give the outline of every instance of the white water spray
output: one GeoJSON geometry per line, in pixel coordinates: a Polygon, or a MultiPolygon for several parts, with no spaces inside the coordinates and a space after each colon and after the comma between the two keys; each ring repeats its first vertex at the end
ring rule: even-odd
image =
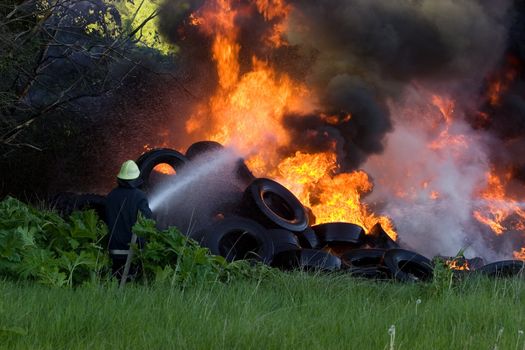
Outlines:
{"type": "Polygon", "coordinates": [[[239,160],[239,156],[233,151],[227,148],[209,152],[189,163],[178,173],[174,179],[160,185],[150,197],[150,207],[154,213],[164,203],[169,200],[176,200],[180,201],[185,198],[176,198],[178,194],[204,179],[217,173],[217,169],[224,168],[227,164],[232,164],[239,160]]]}

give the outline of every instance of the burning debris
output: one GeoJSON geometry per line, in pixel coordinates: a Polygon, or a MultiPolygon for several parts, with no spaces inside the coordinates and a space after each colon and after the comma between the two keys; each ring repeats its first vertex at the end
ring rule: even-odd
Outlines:
{"type": "MultiPolygon", "coordinates": [[[[525,194],[514,170],[507,174],[502,157],[495,151],[502,144],[500,137],[471,121],[474,109],[496,124],[494,111],[502,105],[508,92],[516,91],[514,81],[521,81],[523,56],[522,44],[513,36],[508,44],[508,31],[521,25],[512,19],[519,7],[506,0],[498,6],[475,0],[460,3],[453,1],[433,2],[340,0],[327,2],[262,0],[254,1],[207,0],[194,2],[183,12],[167,3],[160,10],[160,24],[165,35],[187,52],[197,71],[209,71],[205,85],[209,93],[197,103],[185,121],[185,139],[210,139],[238,150],[255,176],[272,178],[292,192],[320,223],[337,222],[356,223],[369,233],[378,222],[393,240],[397,237],[396,228],[408,246],[428,256],[455,254],[465,246],[468,254],[494,260],[509,257],[509,244],[517,255],[525,244],[525,217],[522,205],[525,194]],[[503,190],[493,192],[498,180],[503,190]],[[492,229],[506,234],[494,237],[492,229]],[[517,58],[502,61],[501,57],[517,58]]],[[[182,131],[163,130],[165,146],[181,148],[172,142],[182,131]]],[[[508,165],[520,157],[512,157],[508,165]]]]}
{"type": "MultiPolygon", "coordinates": [[[[214,254],[223,256],[228,260],[250,259],[283,269],[296,269],[330,271],[344,270],[353,275],[360,277],[380,279],[394,278],[401,281],[426,281],[432,279],[433,263],[425,257],[409,250],[401,249],[396,236],[392,237],[377,223],[368,231],[358,224],[343,222],[328,222],[313,224],[316,220],[292,192],[277,182],[266,178],[255,178],[242,159],[219,144],[205,141],[190,146],[185,156],[176,151],[167,149],[155,149],[143,154],[138,161],[145,188],[149,193],[159,225],[178,225],[186,234],[200,242],[214,254]],[[163,168],[154,171],[160,164],[173,168],[169,173],[163,168]],[[216,186],[221,186],[220,197],[214,196],[216,186]],[[202,195],[202,191],[210,191],[211,196],[202,195]],[[218,175],[230,174],[226,178],[218,175]],[[216,161],[224,158],[228,161],[216,161]],[[214,166],[206,168],[209,163],[214,166]],[[195,161],[198,167],[192,166],[195,161]]],[[[522,261],[504,261],[494,264],[484,265],[481,258],[468,259],[457,257],[447,259],[446,263],[450,269],[461,271],[480,271],[485,274],[507,276],[521,274],[523,266],[522,261]]]]}

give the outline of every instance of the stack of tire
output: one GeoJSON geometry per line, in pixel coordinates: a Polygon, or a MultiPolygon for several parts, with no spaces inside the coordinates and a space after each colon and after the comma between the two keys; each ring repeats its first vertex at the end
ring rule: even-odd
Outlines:
{"type": "Polygon", "coordinates": [[[212,253],[223,256],[229,261],[241,259],[254,259],[285,270],[295,269],[329,271],[343,270],[360,277],[379,279],[389,279],[393,278],[403,281],[429,280],[432,276],[432,264],[428,259],[416,253],[401,249],[397,245],[377,224],[368,236],[362,227],[356,224],[339,222],[310,226],[307,211],[295,196],[283,186],[271,179],[259,178],[252,181],[245,190],[243,200],[235,216],[229,216],[200,232],[193,237],[210,249],[212,253]]]}
{"type": "MultiPolygon", "coordinates": [[[[311,214],[289,190],[273,180],[264,178],[255,178],[240,158],[236,172],[239,181],[245,186],[240,202],[234,207],[220,213],[220,220],[210,218],[210,224],[205,228],[195,231],[191,231],[190,236],[209,249],[214,254],[223,256],[230,261],[242,259],[252,259],[286,270],[295,269],[333,271],[344,269],[357,276],[376,278],[395,278],[403,280],[424,280],[431,277],[432,270],[430,261],[418,254],[401,249],[378,225],[367,235],[362,227],[349,223],[332,223],[310,226],[308,222],[316,220],[311,214]]],[[[185,155],[171,149],[154,149],[144,154],[137,160],[144,182],[144,189],[147,190],[155,185],[151,180],[151,173],[155,166],[162,163],[168,164],[178,171],[188,162],[205,153],[221,149],[223,145],[210,141],[201,141],[193,144],[188,148],[185,155]]]]}
{"type": "Polygon", "coordinates": [[[48,205],[59,213],[62,217],[67,217],[75,211],[93,209],[102,220],[105,221],[105,215],[106,199],[104,195],[101,195],[89,193],[82,193],[80,194],[72,192],[61,192],[48,199],[48,205]]]}
{"type": "MultiPolygon", "coordinates": [[[[254,260],[286,270],[296,269],[332,272],[337,271],[344,271],[358,277],[378,279],[393,279],[401,281],[429,281],[433,275],[433,264],[429,259],[417,253],[400,248],[397,242],[393,241],[378,223],[366,234],[362,227],[352,223],[338,222],[309,225],[316,220],[313,216],[288,189],[273,180],[265,178],[255,178],[243,161],[239,159],[235,173],[238,178],[237,183],[245,184],[245,190],[239,195],[241,199],[236,205],[221,209],[220,215],[208,218],[208,225],[196,231],[192,231],[188,234],[214,254],[223,256],[229,261],[244,259],[254,260]]],[[[204,153],[222,148],[220,144],[210,141],[201,141],[191,145],[184,155],[177,151],[165,148],[153,149],[140,156],[137,160],[143,182],[143,189],[148,191],[157,185],[153,169],[160,164],[168,164],[177,172],[183,168],[186,163],[204,153]]],[[[506,260],[482,266],[477,271],[489,276],[514,276],[523,274],[524,262],[515,260],[506,260]]],[[[92,199],[100,212],[103,200],[98,197],[92,199]]],[[[86,208],[89,203],[83,203],[86,208]]]]}
{"type": "MultiPolygon", "coordinates": [[[[191,235],[214,222],[219,218],[235,213],[242,197],[244,188],[255,178],[243,161],[240,157],[235,164],[223,165],[229,169],[221,169],[233,178],[222,177],[214,179],[204,176],[196,183],[189,181],[182,196],[186,196],[186,201],[177,205],[168,203],[157,209],[156,214],[158,228],[165,228],[169,226],[177,226],[184,234],[191,235]],[[200,193],[208,198],[196,198],[196,193],[200,193]]],[[[148,192],[155,191],[157,186],[166,181],[173,181],[170,175],[165,175],[155,171],[156,166],[161,164],[172,168],[175,175],[180,174],[185,176],[191,173],[193,167],[215,156],[216,152],[224,148],[221,144],[211,141],[200,141],[191,145],[184,154],[172,149],[164,148],[153,149],[141,155],[136,162],[141,172],[141,177],[143,181],[142,189],[148,192]]]]}

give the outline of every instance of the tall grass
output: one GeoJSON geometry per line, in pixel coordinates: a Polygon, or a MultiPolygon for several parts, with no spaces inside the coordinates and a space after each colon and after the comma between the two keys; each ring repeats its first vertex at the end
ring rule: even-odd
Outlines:
{"type": "Polygon", "coordinates": [[[279,349],[313,348],[364,349],[523,349],[525,339],[520,332],[525,329],[525,281],[516,279],[498,280],[476,278],[439,290],[435,285],[364,281],[340,275],[314,275],[303,273],[277,273],[260,281],[237,281],[230,284],[213,283],[180,289],[168,286],[147,287],[130,285],[120,291],[115,285],[99,286],[85,286],[74,289],[62,289],[4,281],[0,283],[0,348],[16,349],[279,349]],[[395,330],[395,339],[389,331],[392,325],[395,330]]]}

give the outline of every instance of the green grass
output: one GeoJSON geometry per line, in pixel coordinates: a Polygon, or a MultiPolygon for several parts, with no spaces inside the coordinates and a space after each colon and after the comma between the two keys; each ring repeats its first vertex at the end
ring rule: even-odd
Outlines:
{"type": "Polygon", "coordinates": [[[122,291],[113,286],[84,286],[76,289],[54,288],[25,283],[0,281],[0,349],[212,349],[295,349],[300,348],[325,349],[389,349],[390,343],[389,326],[395,325],[394,349],[496,349],[524,349],[525,336],[518,333],[525,328],[525,280],[504,280],[472,279],[458,284],[452,289],[429,284],[402,284],[386,282],[361,281],[345,276],[310,275],[302,273],[278,273],[260,281],[240,281],[230,284],[215,283],[185,288],[128,286],[122,291]]]}

